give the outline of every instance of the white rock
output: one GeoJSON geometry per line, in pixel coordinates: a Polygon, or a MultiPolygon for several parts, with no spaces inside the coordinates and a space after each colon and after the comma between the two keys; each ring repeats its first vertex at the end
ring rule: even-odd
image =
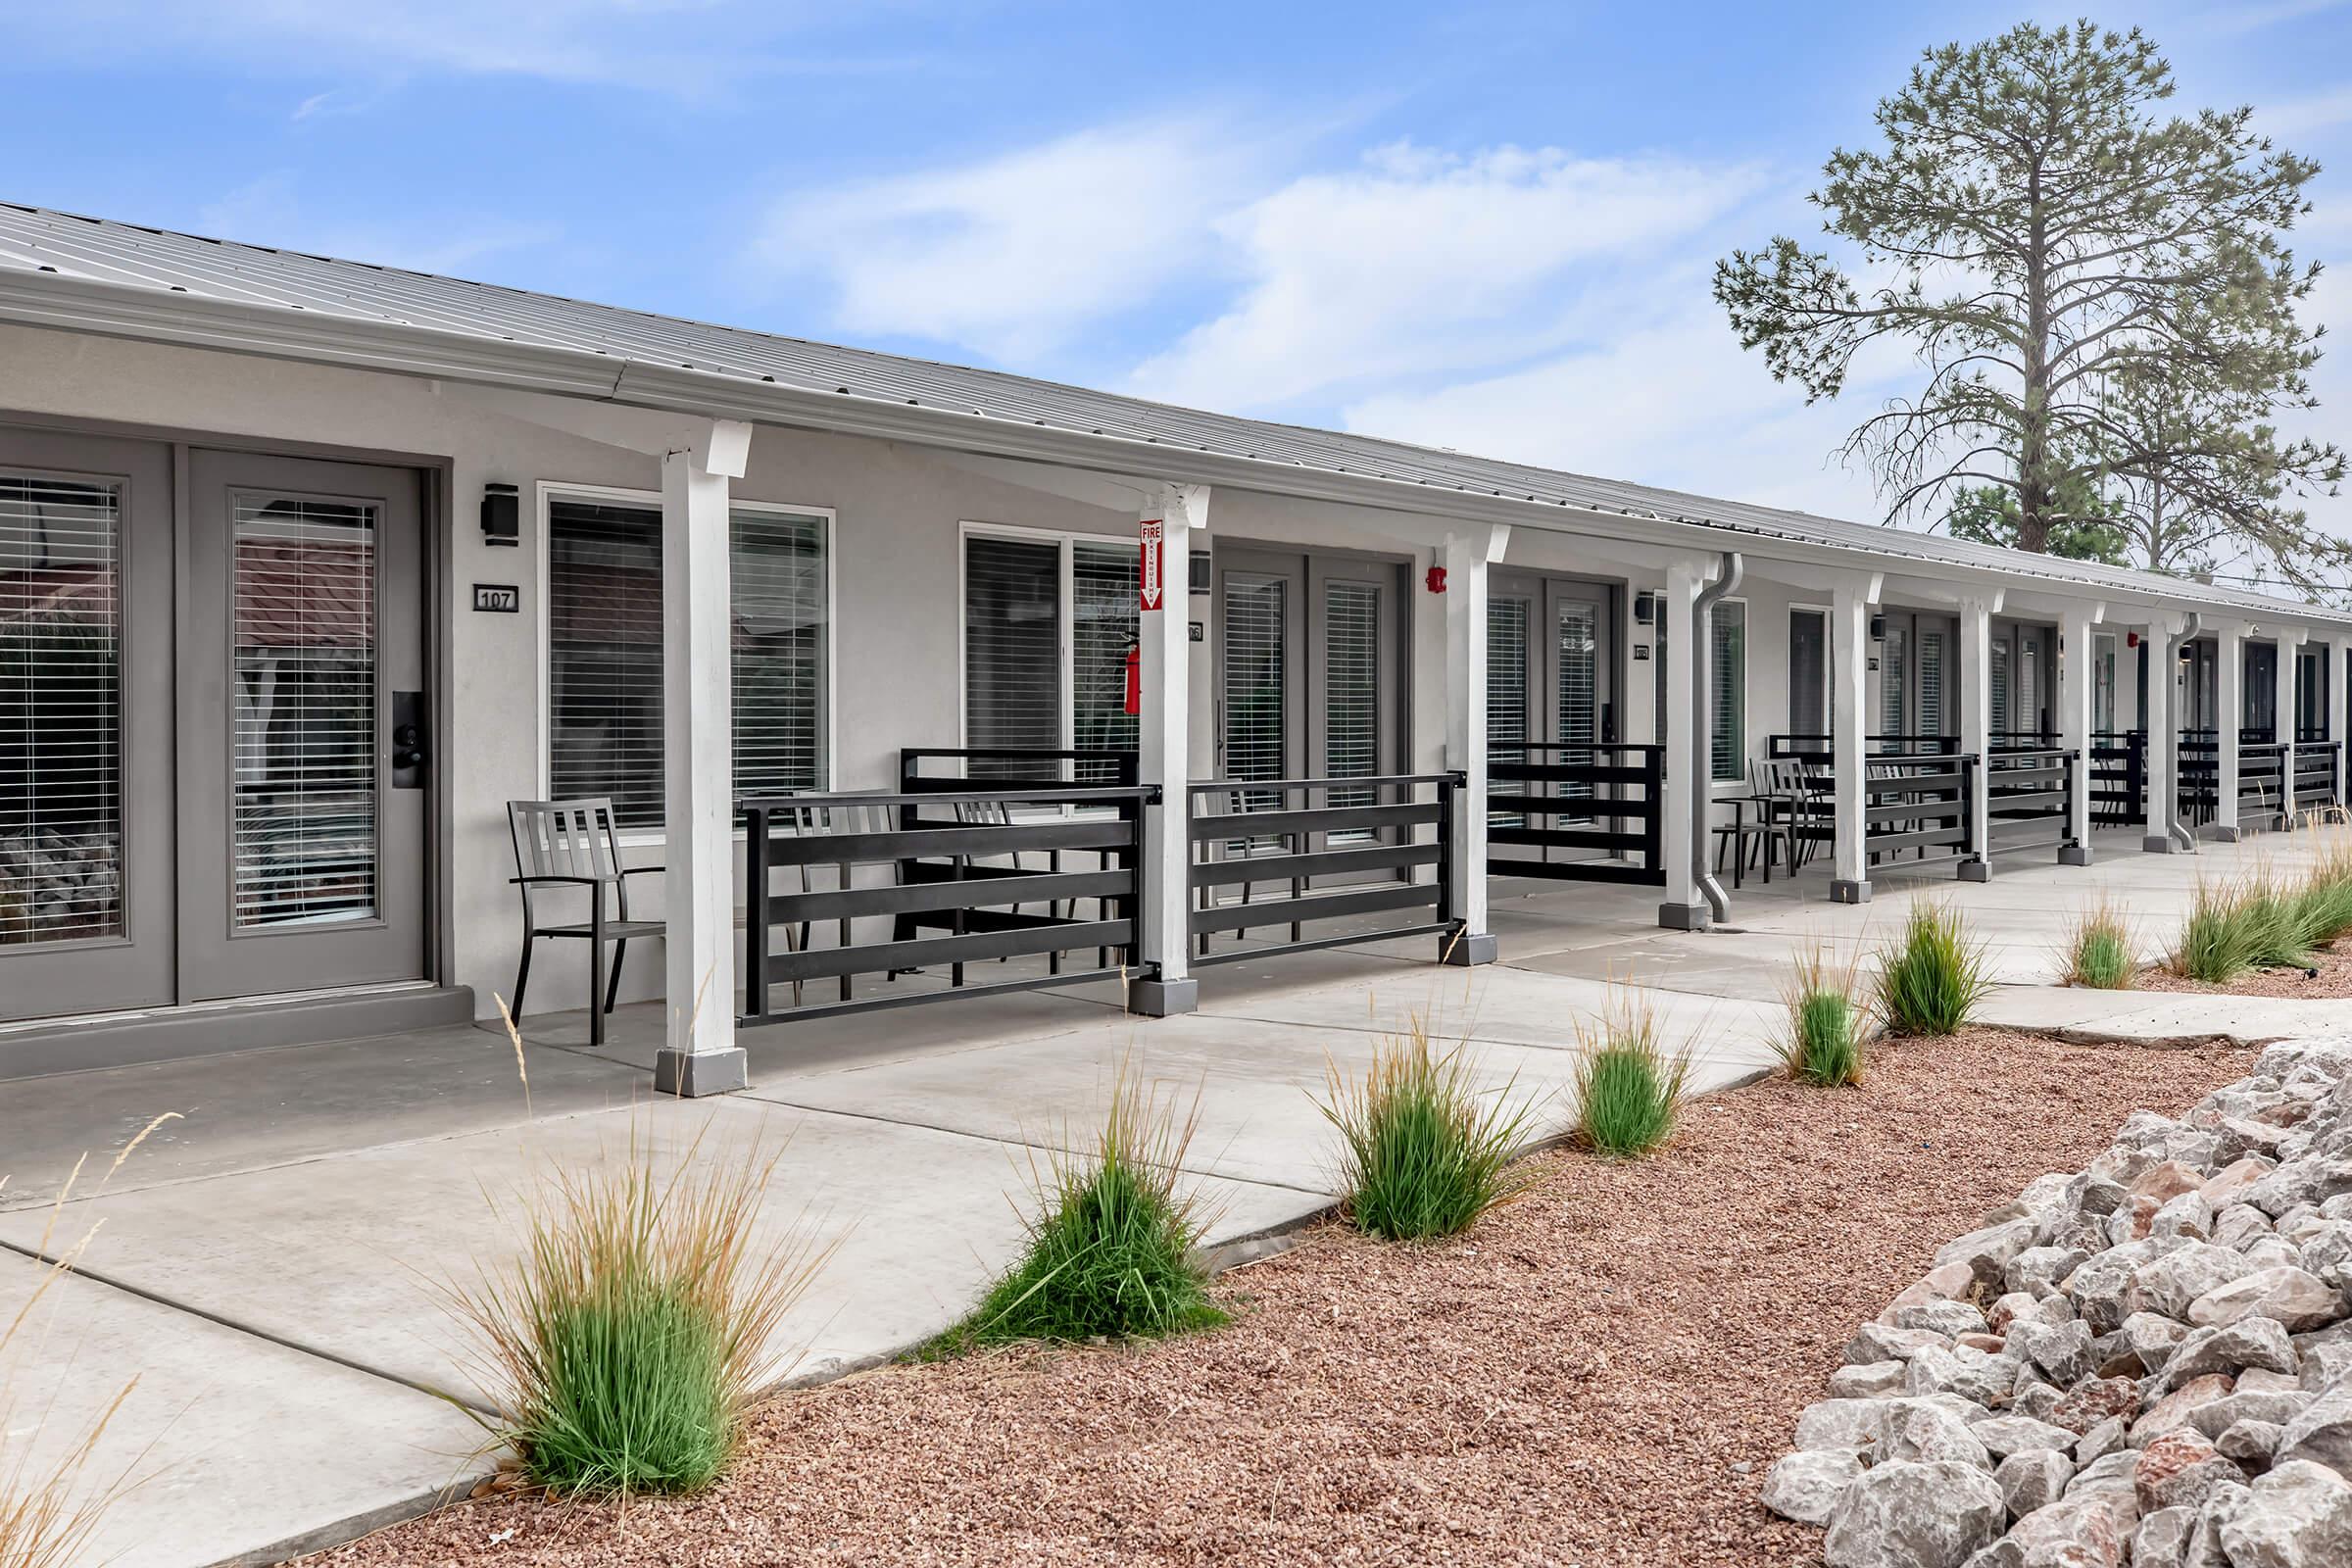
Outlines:
{"type": "Polygon", "coordinates": [[[2341,1568],[2352,1561],[2352,1488],[2341,1476],[2320,1465],[2298,1460],[2283,1460],[2251,1484],[2251,1500],[2221,1528],[2219,1539],[2232,1568],[2341,1568]]]}
{"type": "Polygon", "coordinates": [[[2022,1517],[2059,1499],[2074,1472],[2074,1465],[2064,1452],[2049,1448],[2035,1448],[2013,1453],[1997,1465],[1993,1475],[2012,1519],[2022,1517]]]}
{"type": "Polygon", "coordinates": [[[1833,1512],[1823,1549],[1830,1568],[1958,1568],[2000,1536],[2008,1512],[2000,1492],[1989,1475],[1965,1464],[1893,1461],[1872,1467],[1843,1491],[1833,1512]]]}
{"type": "Polygon", "coordinates": [[[2295,1418],[2285,1424],[2277,1454],[2277,1463],[2310,1462],[2325,1467],[2343,1479],[2352,1480],[2352,1376],[2337,1381],[2317,1396],[2295,1418]]]}
{"type": "Polygon", "coordinates": [[[1843,1490],[1862,1475],[1864,1467],[1856,1454],[1845,1449],[1790,1452],[1771,1466],[1760,1498],[1766,1508],[1784,1517],[1809,1524],[1827,1524],[1843,1490]]]}

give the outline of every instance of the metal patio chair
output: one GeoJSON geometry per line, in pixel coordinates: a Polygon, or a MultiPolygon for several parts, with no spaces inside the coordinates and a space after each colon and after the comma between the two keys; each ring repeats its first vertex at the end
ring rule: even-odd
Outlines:
{"type": "Polygon", "coordinates": [[[520,889],[524,935],[511,1011],[521,1016],[534,942],[542,938],[583,940],[590,943],[590,1039],[593,1047],[605,1044],[605,1017],[615,1005],[627,941],[663,934],[664,922],[629,917],[627,877],[662,872],[659,866],[629,867],[620,863],[612,804],[609,796],[562,801],[512,801],[507,803],[518,875],[510,880],[520,889]],[[583,887],[588,893],[588,919],[562,923],[542,923],[534,896],[561,887],[583,887]],[[606,969],[605,944],[613,945],[609,976],[606,969]]]}
{"type": "MultiPolygon", "coordinates": [[[[893,809],[887,805],[834,805],[818,806],[787,806],[782,815],[789,819],[792,835],[820,837],[832,834],[885,833],[894,829],[893,809]]],[[[783,927],[787,951],[796,954],[809,950],[812,924],[805,919],[783,927]]],[[[808,861],[797,865],[799,891],[804,894],[819,891],[812,877],[815,866],[808,861]]],[[[836,866],[837,890],[847,892],[855,886],[856,864],[844,861],[836,866]]],[[[837,921],[837,944],[844,949],[854,946],[854,921],[846,915],[837,921]]],[[[853,977],[845,973],[839,980],[839,1000],[852,1001],[853,977]]],[[[795,1006],[803,1003],[804,981],[791,981],[795,1006]]],[[[905,970],[892,970],[884,978],[894,980],[905,970]]]]}

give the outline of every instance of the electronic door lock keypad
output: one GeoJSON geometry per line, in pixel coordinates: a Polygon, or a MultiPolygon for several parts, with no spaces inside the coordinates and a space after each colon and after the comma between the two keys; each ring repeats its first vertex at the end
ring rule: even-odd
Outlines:
{"type": "Polygon", "coordinates": [[[395,789],[419,789],[423,787],[423,770],[428,760],[425,744],[424,693],[416,691],[397,691],[392,694],[391,757],[391,787],[395,789]]]}

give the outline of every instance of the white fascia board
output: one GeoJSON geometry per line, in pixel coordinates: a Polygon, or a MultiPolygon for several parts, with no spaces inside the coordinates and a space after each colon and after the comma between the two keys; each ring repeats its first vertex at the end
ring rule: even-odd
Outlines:
{"type": "Polygon", "coordinates": [[[2154,606],[2191,604],[2336,626],[2352,616],[2297,606],[2219,606],[2209,597],[2079,579],[2025,568],[1982,566],[1795,536],[1765,526],[1703,518],[1670,518],[1464,487],[1446,487],[1223,454],[1154,441],[1012,420],[986,414],[784,386],[768,378],[621,359],[589,351],[502,342],[375,319],[234,302],[42,271],[0,272],[0,321],[605,400],[677,413],[900,441],[992,457],[1020,459],[1124,477],[1139,474],[1458,521],[1499,522],[1590,537],[1629,539],[1690,551],[1739,550],[1762,560],[1933,575],[1956,583],[2034,586],[2154,606]]]}

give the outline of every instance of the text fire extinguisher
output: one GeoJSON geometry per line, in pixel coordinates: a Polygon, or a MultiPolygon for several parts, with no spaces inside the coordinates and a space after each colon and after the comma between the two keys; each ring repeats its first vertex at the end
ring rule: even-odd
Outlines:
{"type": "Polygon", "coordinates": [[[1124,712],[1130,716],[1140,715],[1141,709],[1140,643],[1131,643],[1125,658],[1124,712]]]}

